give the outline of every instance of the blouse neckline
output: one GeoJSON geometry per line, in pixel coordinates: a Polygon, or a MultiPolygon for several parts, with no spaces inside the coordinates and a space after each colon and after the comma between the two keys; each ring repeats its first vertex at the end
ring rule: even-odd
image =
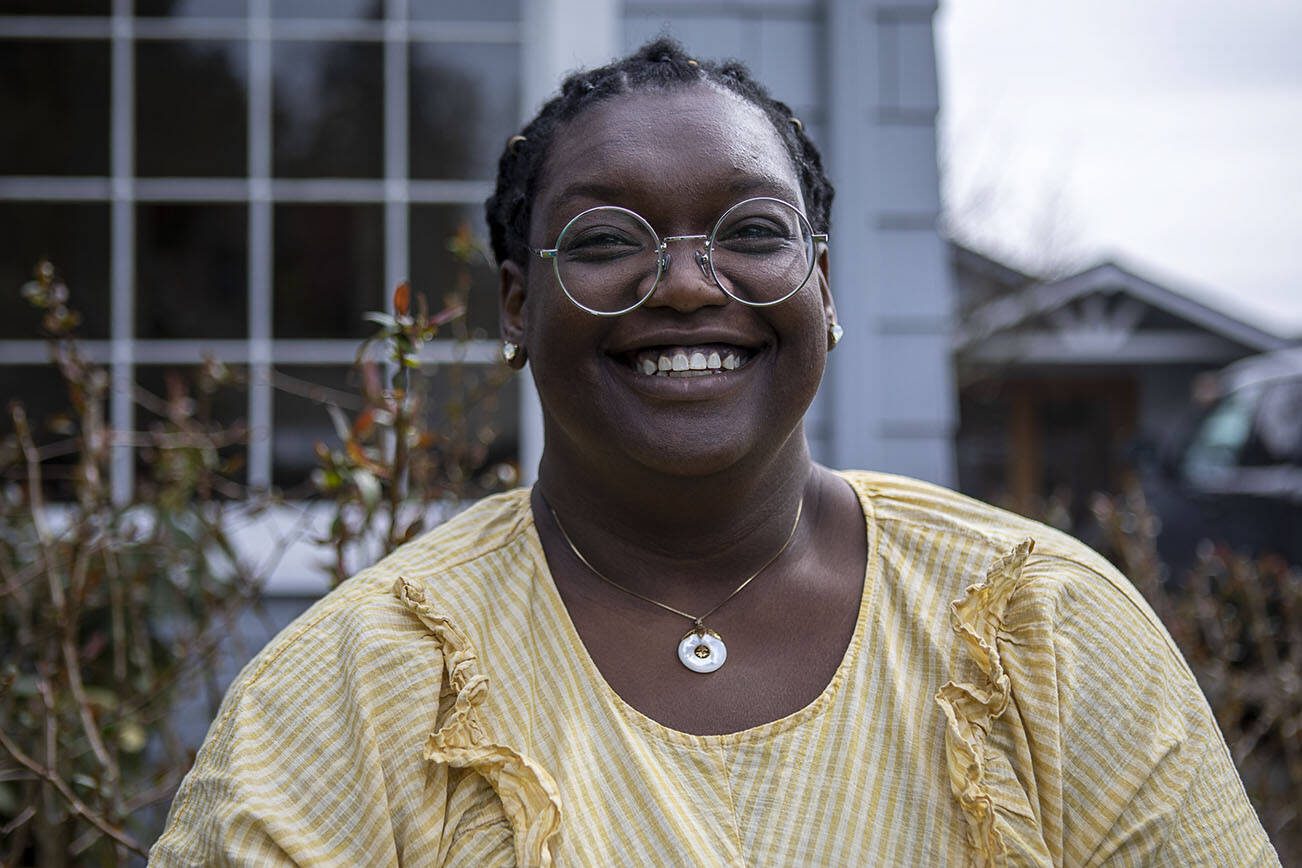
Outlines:
{"type": "Polygon", "coordinates": [[[782,717],[733,732],[713,734],[695,734],[676,729],[651,718],[627,702],[607,681],[585,646],[557,588],[549,568],[529,503],[531,499],[525,498],[527,518],[524,536],[535,568],[533,573],[549,613],[559,626],[565,644],[579,664],[582,676],[604,700],[605,707],[640,729],[662,740],[688,747],[712,748],[772,738],[824,713],[832,704],[860,658],[876,588],[878,550],[876,521],[870,492],[851,475],[841,471],[835,473],[852,487],[862,511],[867,535],[867,556],[858,612],[851,639],[831,679],[817,697],[803,707],[782,717]]]}

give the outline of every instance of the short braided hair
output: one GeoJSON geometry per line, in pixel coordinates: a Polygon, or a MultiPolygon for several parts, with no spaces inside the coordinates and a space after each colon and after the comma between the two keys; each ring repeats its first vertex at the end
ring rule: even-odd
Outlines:
{"type": "Polygon", "coordinates": [[[760,109],[771,122],[798,172],[807,215],[816,232],[828,232],[834,190],[823,168],[820,153],[786,104],[772,97],[764,86],[754,79],[745,65],[737,61],[715,62],[693,60],[676,41],[663,36],[642,46],[636,52],[605,66],[572,74],[563,81],[559,95],[549,100],[518,136],[511,138],[499,159],[495,191],[484,204],[493,253],[499,263],[510,259],[524,266],[528,260],[527,234],[540,175],[556,130],[589,108],[614,96],[637,92],[669,91],[707,82],[733,93],[760,109]]]}

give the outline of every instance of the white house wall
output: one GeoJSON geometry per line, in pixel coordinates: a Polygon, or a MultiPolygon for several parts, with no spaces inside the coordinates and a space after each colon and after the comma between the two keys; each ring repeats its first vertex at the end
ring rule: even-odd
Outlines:
{"type": "Polygon", "coordinates": [[[950,353],[954,299],[946,251],[936,232],[939,204],[935,121],[938,104],[932,22],[936,2],[857,2],[834,0],[827,6],[829,163],[838,188],[832,263],[839,312],[847,327],[847,338],[833,355],[829,381],[827,459],[836,465],[871,467],[947,483],[955,481],[953,445],[956,405],[950,353]]]}

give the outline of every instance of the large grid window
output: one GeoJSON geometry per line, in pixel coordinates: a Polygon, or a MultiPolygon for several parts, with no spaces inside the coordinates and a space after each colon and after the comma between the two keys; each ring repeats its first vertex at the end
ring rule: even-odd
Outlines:
{"type": "MultiPolygon", "coordinates": [[[[16,294],[39,258],[54,260],[73,290],[91,355],[112,366],[112,424],[123,431],[144,423],[128,389],[212,355],[248,373],[248,398],[222,410],[245,417],[251,429],[246,481],[252,486],[295,485],[308,468],[304,444],[329,438],[329,418],[276,382],[344,388],[368,311],[383,308],[400,279],[439,302],[455,273],[445,241],[464,223],[480,234],[481,203],[490,191],[496,156],[520,113],[521,0],[82,0],[0,0],[0,278],[0,392],[40,408],[51,399],[47,352],[36,336],[37,317],[16,294]]],[[[485,263],[471,278],[468,345],[431,346],[431,359],[495,364],[495,278],[485,263]]],[[[139,467],[131,446],[123,444],[114,454],[113,487],[118,499],[130,497],[139,467]]],[[[517,454],[516,397],[504,394],[495,460],[517,454]]]]}

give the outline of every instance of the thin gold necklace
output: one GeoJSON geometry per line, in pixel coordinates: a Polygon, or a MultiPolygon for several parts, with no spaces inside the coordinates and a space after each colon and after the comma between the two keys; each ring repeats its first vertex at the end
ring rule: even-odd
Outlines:
{"type": "Polygon", "coordinates": [[[718,670],[727,659],[727,648],[718,632],[705,626],[703,622],[736,596],[773,563],[788,549],[799,526],[803,509],[803,496],[798,505],[794,522],[782,546],[757,570],[748,577],[720,602],[702,615],[696,616],[632,590],[604,575],[583,555],[568,534],[554,509],[547,503],[548,508],[563,538],[576,557],[599,579],[627,594],[687,619],[693,623],[693,627],[678,643],[677,653],[679,661],[689,670],[699,673],[709,673],[718,670]]]}

